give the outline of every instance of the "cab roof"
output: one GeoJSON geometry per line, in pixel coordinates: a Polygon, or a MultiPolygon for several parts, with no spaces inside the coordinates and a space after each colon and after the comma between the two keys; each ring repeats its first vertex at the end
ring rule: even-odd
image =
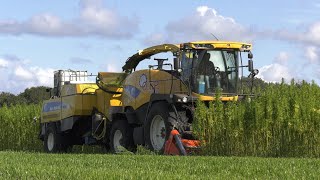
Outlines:
{"type": "Polygon", "coordinates": [[[211,45],[211,47],[208,47],[206,48],[219,49],[237,49],[245,51],[248,51],[252,49],[252,44],[240,42],[224,41],[193,41],[195,42],[191,42],[180,44],[180,48],[183,45],[188,46],[188,45],[193,49],[201,49],[206,47],[205,44],[206,45],[211,45]]]}

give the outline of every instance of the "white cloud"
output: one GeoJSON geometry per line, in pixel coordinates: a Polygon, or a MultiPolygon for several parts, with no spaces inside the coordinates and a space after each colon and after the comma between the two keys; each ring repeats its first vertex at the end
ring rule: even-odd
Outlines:
{"type": "Polygon", "coordinates": [[[28,71],[28,70],[23,68],[22,66],[18,65],[18,66],[14,68],[14,72],[13,76],[14,75],[16,80],[27,81],[28,81],[32,80],[33,76],[32,72],[28,71]]]}
{"type": "Polygon", "coordinates": [[[272,64],[266,65],[260,68],[259,69],[259,75],[258,73],[257,77],[263,79],[264,81],[271,82],[281,82],[282,78],[287,82],[288,82],[293,78],[299,79],[299,74],[295,73],[297,71],[292,70],[288,64],[288,62],[290,59],[290,54],[287,52],[282,51],[275,57],[272,64]]]}
{"type": "Polygon", "coordinates": [[[138,22],[137,18],[130,18],[123,16],[119,15],[119,13],[113,10],[105,8],[102,0],[82,0],[80,3],[80,11],[79,16],[71,20],[64,20],[57,16],[46,13],[38,15],[33,16],[28,20],[23,22],[19,22],[14,20],[0,20],[0,33],[13,35],[30,34],[45,36],[53,36],[57,37],[70,36],[100,36],[113,39],[120,38],[128,38],[132,37],[138,28],[138,22]]]}
{"type": "Polygon", "coordinates": [[[291,61],[291,55],[287,52],[280,52],[273,60],[272,64],[266,65],[260,68],[259,69],[259,74],[256,76],[268,82],[281,82],[281,79],[284,78],[286,82],[290,82],[291,79],[300,80],[305,80],[310,82],[314,79],[319,84],[320,77],[320,73],[319,69],[320,65],[320,50],[315,46],[309,46],[305,48],[304,55],[305,58],[297,61],[291,61]]]}
{"type": "MultiPolygon", "coordinates": [[[[294,77],[296,79],[300,77],[303,79],[309,80],[313,79],[318,83],[320,79],[319,67],[320,63],[320,21],[316,21],[308,25],[304,24],[300,24],[296,27],[296,31],[283,29],[275,31],[267,31],[260,34],[260,36],[263,34],[267,38],[272,38],[293,44],[295,45],[299,54],[302,54],[301,59],[297,63],[294,68],[291,68],[291,70],[296,69],[300,69],[300,71],[296,71],[296,73],[291,73],[294,77]]],[[[278,63],[278,61],[274,61],[278,63]]]]}
{"type": "Polygon", "coordinates": [[[306,32],[305,37],[306,41],[309,41],[314,43],[320,45],[320,21],[313,23],[308,29],[307,34],[306,32]]]}
{"type": "Polygon", "coordinates": [[[255,38],[255,34],[248,28],[236,22],[233,18],[224,16],[219,14],[215,9],[205,6],[201,6],[196,9],[196,11],[190,15],[177,20],[174,20],[168,23],[165,29],[165,32],[159,33],[155,33],[154,35],[150,35],[146,37],[144,42],[148,42],[150,44],[156,44],[159,39],[165,39],[164,42],[172,42],[176,43],[181,42],[197,40],[201,40],[216,39],[211,35],[213,34],[220,40],[245,41],[251,41],[255,38]],[[155,37],[162,37],[160,38],[153,38],[155,37]],[[151,41],[154,40],[154,43],[151,41]]]}
{"type": "Polygon", "coordinates": [[[4,68],[8,67],[9,62],[3,59],[0,59],[0,68],[4,68]]]}
{"type": "Polygon", "coordinates": [[[263,32],[260,32],[260,35],[263,35],[267,37],[273,37],[273,38],[285,41],[297,43],[304,44],[316,46],[320,46],[320,21],[316,21],[311,24],[305,27],[305,25],[303,24],[299,24],[296,29],[298,29],[301,31],[291,31],[284,29],[277,30],[275,31],[271,30],[267,30],[263,32]]]}
{"type": "Polygon", "coordinates": [[[51,87],[53,86],[53,75],[54,69],[50,68],[33,67],[32,68],[31,66],[30,71],[34,73],[34,76],[36,76],[36,79],[35,86],[39,86],[39,85],[51,87]]]}
{"type": "Polygon", "coordinates": [[[293,77],[288,66],[283,65],[276,63],[268,65],[266,65],[259,69],[259,73],[256,77],[260,78],[265,81],[270,82],[281,82],[282,78],[284,78],[286,82],[289,82],[293,77]]]}
{"type": "Polygon", "coordinates": [[[57,34],[64,28],[63,24],[59,18],[53,15],[48,14],[45,14],[41,15],[37,15],[31,18],[31,19],[28,25],[30,26],[29,29],[34,31],[34,33],[53,34],[57,34]]]}
{"type": "Polygon", "coordinates": [[[309,61],[309,62],[313,64],[319,61],[319,47],[313,46],[308,46],[310,47],[306,47],[305,56],[309,61]]]}
{"type": "Polygon", "coordinates": [[[2,64],[1,62],[5,62],[6,66],[6,68],[0,68],[0,74],[1,72],[0,80],[0,84],[2,84],[0,87],[0,92],[9,92],[17,94],[24,91],[27,88],[37,86],[49,86],[49,87],[53,85],[53,72],[54,70],[50,68],[45,68],[29,65],[28,61],[19,59],[16,56],[15,60],[5,59],[7,58],[1,59],[0,58],[0,64],[2,64]]]}
{"type": "MultiPolygon", "coordinates": [[[[197,8],[197,12],[201,15],[199,16],[203,16],[207,13],[206,12],[210,10],[210,8],[206,6],[200,6],[197,8]]],[[[216,11],[213,12],[216,14],[216,11]]]]}

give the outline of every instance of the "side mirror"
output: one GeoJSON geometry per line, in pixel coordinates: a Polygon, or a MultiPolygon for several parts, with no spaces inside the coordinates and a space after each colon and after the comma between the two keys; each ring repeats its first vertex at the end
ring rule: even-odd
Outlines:
{"type": "Polygon", "coordinates": [[[180,62],[178,58],[176,56],[174,59],[174,69],[176,70],[180,69],[180,62]]]}
{"type": "Polygon", "coordinates": [[[248,59],[252,59],[253,57],[253,55],[250,51],[248,54],[248,59]]]}
{"type": "Polygon", "coordinates": [[[248,61],[248,68],[249,72],[252,72],[254,70],[253,67],[253,62],[250,58],[248,61]]]}

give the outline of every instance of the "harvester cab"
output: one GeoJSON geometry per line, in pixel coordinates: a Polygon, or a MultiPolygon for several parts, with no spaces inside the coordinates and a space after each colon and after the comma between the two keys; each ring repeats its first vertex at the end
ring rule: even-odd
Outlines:
{"type": "Polygon", "coordinates": [[[237,96],[239,93],[239,75],[243,75],[243,68],[247,66],[253,78],[257,73],[257,71],[253,69],[253,65],[251,49],[251,45],[249,44],[229,42],[199,42],[185,43],[180,45],[181,52],[180,59],[180,63],[182,71],[182,80],[190,84],[189,87],[193,93],[204,96],[213,96],[217,91],[221,91],[222,95],[227,96],[237,96]],[[248,53],[248,65],[242,65],[242,53],[248,53]]]}

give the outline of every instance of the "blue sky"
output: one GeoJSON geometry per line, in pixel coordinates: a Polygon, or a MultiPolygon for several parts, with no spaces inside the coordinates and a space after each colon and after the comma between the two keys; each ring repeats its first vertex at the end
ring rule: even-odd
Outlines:
{"type": "Polygon", "coordinates": [[[204,40],[213,39],[211,33],[215,34],[220,40],[242,41],[252,43],[255,63],[255,67],[260,70],[259,78],[272,82],[280,81],[282,77],[289,81],[292,77],[298,80],[314,80],[320,84],[320,0],[305,0],[261,1],[243,0],[239,2],[224,0],[207,1],[203,0],[171,1],[167,0],[155,1],[139,0],[135,1],[115,0],[82,0],[78,1],[54,0],[39,1],[33,0],[13,0],[1,2],[0,11],[0,84],[0,91],[19,93],[28,87],[41,85],[52,86],[52,71],[61,69],[87,70],[95,75],[98,71],[120,71],[127,58],[139,50],[149,46],[164,43],[177,43],[198,40],[204,40]]]}

